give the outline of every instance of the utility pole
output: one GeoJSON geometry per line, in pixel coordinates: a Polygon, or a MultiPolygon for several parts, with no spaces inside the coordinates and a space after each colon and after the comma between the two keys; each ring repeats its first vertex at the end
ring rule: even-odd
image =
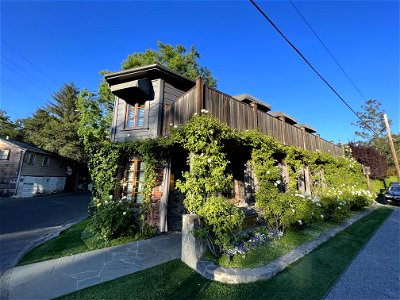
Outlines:
{"type": "Polygon", "coordinates": [[[389,124],[386,113],[383,116],[387,130],[389,142],[393,157],[397,173],[398,180],[400,181],[400,172],[399,165],[395,149],[392,138],[389,124]]]}

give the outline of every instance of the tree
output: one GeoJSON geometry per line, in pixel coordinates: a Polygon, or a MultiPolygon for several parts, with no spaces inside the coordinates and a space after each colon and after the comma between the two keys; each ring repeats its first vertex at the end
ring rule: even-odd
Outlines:
{"type": "Polygon", "coordinates": [[[371,178],[379,179],[383,179],[386,175],[388,168],[387,161],[387,157],[383,154],[379,153],[375,148],[370,146],[366,146],[354,143],[348,143],[352,151],[352,156],[360,163],[366,166],[370,166],[371,175],[370,173],[371,178]]]}
{"type": "Polygon", "coordinates": [[[83,162],[83,146],[77,133],[80,117],[77,107],[77,103],[79,91],[73,83],[66,84],[57,92],[52,95],[52,101],[45,107],[37,110],[33,116],[23,120],[24,129],[23,129],[25,140],[29,143],[48,151],[52,152],[79,162],[83,162]]]}
{"type": "Polygon", "coordinates": [[[13,122],[4,110],[0,110],[0,137],[4,138],[8,136],[9,138],[14,139],[22,139],[22,131],[21,124],[20,120],[13,122]]]}
{"type": "MultiPolygon", "coordinates": [[[[360,131],[356,131],[355,134],[370,145],[374,145],[378,142],[379,138],[385,135],[386,128],[383,117],[384,112],[381,108],[381,103],[376,100],[367,100],[364,105],[361,106],[363,110],[362,112],[357,112],[360,117],[356,122],[351,124],[360,128],[360,131]]],[[[388,123],[391,123],[390,119],[388,123]]]]}
{"type": "Polygon", "coordinates": [[[159,41],[157,41],[158,49],[159,50],[149,49],[144,52],[134,53],[128,56],[126,60],[122,64],[122,69],[128,69],[151,64],[158,63],[178,73],[186,76],[190,78],[195,79],[199,76],[203,77],[206,84],[212,87],[216,87],[217,80],[213,78],[210,71],[206,68],[199,65],[197,59],[200,59],[200,55],[193,44],[188,52],[183,45],[179,44],[174,47],[172,45],[163,43],[159,41]]]}

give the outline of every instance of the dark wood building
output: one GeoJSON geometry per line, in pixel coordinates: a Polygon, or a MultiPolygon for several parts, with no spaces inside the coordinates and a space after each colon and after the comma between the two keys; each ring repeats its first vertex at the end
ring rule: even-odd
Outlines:
{"type": "MultiPolygon", "coordinates": [[[[146,66],[109,74],[105,76],[112,92],[115,96],[114,111],[111,140],[118,141],[151,138],[168,135],[171,126],[179,126],[185,123],[196,113],[206,111],[234,129],[239,131],[255,129],[272,136],[280,143],[286,145],[291,145],[310,151],[325,151],[337,156],[344,155],[343,149],[321,138],[315,134],[315,130],[307,125],[297,123],[295,119],[282,112],[271,112],[271,106],[259,99],[249,94],[242,94],[233,97],[203,84],[203,80],[199,78],[195,81],[172,71],[158,64],[146,66]]],[[[183,212],[182,196],[174,188],[174,182],[186,167],[186,157],[181,153],[172,158],[169,166],[163,166],[160,176],[159,184],[154,190],[153,205],[156,212],[154,218],[154,225],[158,227],[160,231],[174,230],[179,229],[179,219],[183,212]]],[[[235,179],[232,188],[232,197],[238,200],[238,205],[246,205],[246,201],[251,198],[253,190],[244,187],[252,185],[251,170],[247,170],[245,156],[242,160],[233,154],[229,157],[234,167],[232,171],[235,179]]],[[[129,201],[139,203],[141,198],[138,192],[142,171],[140,158],[133,158],[130,164],[125,191],[129,201]]]]}

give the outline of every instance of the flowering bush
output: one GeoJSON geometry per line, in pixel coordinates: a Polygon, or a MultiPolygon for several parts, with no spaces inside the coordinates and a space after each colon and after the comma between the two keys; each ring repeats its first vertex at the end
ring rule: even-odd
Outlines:
{"type": "Polygon", "coordinates": [[[265,232],[256,231],[251,233],[242,241],[236,242],[233,247],[226,250],[225,249],[225,254],[227,254],[228,255],[230,259],[232,259],[234,255],[243,255],[245,254],[252,249],[256,248],[261,245],[266,244],[273,236],[274,235],[270,232],[265,233],[265,232]]]}
{"type": "Polygon", "coordinates": [[[344,220],[346,218],[350,215],[350,205],[349,201],[343,199],[336,195],[328,196],[329,195],[321,197],[320,202],[322,205],[323,211],[323,215],[328,219],[332,219],[338,221],[344,220]]]}
{"type": "Polygon", "coordinates": [[[89,229],[91,230],[101,237],[106,242],[121,236],[133,234],[134,230],[132,223],[132,213],[126,200],[122,199],[118,201],[114,201],[112,196],[106,199],[93,198],[94,212],[89,224],[89,229]]]}

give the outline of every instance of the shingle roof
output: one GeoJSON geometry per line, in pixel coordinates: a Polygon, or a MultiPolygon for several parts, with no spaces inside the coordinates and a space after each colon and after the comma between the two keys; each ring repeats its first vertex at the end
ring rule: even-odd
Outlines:
{"type": "Polygon", "coordinates": [[[55,154],[33,146],[23,142],[15,140],[9,139],[0,138],[1,140],[5,142],[19,147],[26,150],[33,152],[47,155],[52,156],[56,155],[55,154]]]}

